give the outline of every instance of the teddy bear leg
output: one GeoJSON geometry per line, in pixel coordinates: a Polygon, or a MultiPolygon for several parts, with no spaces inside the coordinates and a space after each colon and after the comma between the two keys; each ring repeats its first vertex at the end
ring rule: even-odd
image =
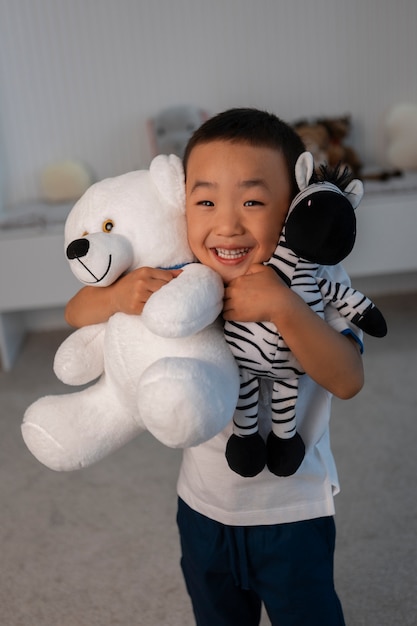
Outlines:
{"type": "Polygon", "coordinates": [[[129,412],[114,399],[114,394],[108,393],[103,385],[98,384],[79,392],[58,396],[46,396],[36,401],[26,410],[22,427],[22,436],[28,448],[39,461],[49,468],[56,471],[71,471],[87,467],[116,450],[144,430],[136,420],[135,422],[129,412]]]}
{"type": "Polygon", "coordinates": [[[218,367],[213,363],[191,358],[177,357],[167,357],[157,361],[147,368],[139,382],[137,399],[139,415],[148,430],[165,445],[172,447],[192,447],[208,440],[223,430],[232,418],[237,400],[239,388],[239,379],[237,369],[232,368],[228,369],[218,367]]]}
{"type": "Polygon", "coordinates": [[[104,372],[104,346],[105,324],[97,324],[81,328],[69,335],[59,347],[54,358],[54,371],[58,379],[69,385],[83,385],[92,381],[99,377],[104,372]]]}

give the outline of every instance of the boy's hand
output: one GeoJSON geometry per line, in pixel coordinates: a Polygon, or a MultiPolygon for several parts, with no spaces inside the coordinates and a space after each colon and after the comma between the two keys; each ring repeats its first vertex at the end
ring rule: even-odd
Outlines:
{"type": "Polygon", "coordinates": [[[273,322],[305,372],[320,385],[338,397],[345,399],[353,397],[362,387],[364,378],[362,361],[357,343],[337,331],[311,309],[295,291],[288,288],[271,267],[253,264],[248,273],[233,280],[227,285],[225,292],[223,316],[225,320],[245,322],[273,322]]]}
{"type": "Polygon", "coordinates": [[[130,272],[121,278],[115,283],[112,295],[113,307],[114,311],[132,315],[137,315],[141,314],[144,306],[151,295],[180,274],[182,270],[165,270],[148,267],[142,267],[130,272]]]}
{"type": "Polygon", "coordinates": [[[182,270],[164,270],[146,267],[142,267],[127,274],[112,284],[106,287],[87,286],[83,288],[68,302],[65,312],[65,319],[69,325],[78,328],[83,326],[106,322],[114,314],[118,312],[134,315],[140,315],[146,302],[152,294],[180,274],[182,270]]]}
{"type": "Polygon", "coordinates": [[[261,264],[253,264],[247,273],[231,281],[225,288],[223,319],[245,322],[252,322],[273,321],[275,309],[281,307],[288,293],[286,285],[272,268],[261,264]]]}

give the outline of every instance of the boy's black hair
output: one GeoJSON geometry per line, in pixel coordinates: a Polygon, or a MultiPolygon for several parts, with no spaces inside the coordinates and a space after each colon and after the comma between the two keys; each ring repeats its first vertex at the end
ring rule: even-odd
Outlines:
{"type": "Polygon", "coordinates": [[[287,166],[289,178],[292,188],[292,197],[298,192],[295,176],[295,165],[298,157],[305,149],[303,142],[293,128],[272,113],[252,108],[233,108],[220,113],[209,119],[196,130],[188,142],[183,159],[185,173],[187,169],[187,163],[191,152],[197,145],[207,143],[212,141],[221,140],[275,149],[283,154],[287,166]]]}

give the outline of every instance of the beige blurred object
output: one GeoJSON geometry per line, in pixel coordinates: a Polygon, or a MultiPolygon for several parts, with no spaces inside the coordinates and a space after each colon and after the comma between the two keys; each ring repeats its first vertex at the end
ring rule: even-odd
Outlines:
{"type": "Polygon", "coordinates": [[[93,181],[90,170],[82,163],[74,160],[65,160],[48,165],[41,173],[40,183],[42,199],[47,202],[55,203],[73,201],[78,200],[91,185],[93,181]]]}

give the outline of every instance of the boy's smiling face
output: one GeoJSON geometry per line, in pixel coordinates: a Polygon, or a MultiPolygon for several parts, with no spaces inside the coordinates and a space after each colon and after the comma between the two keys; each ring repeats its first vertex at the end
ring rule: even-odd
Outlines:
{"type": "Polygon", "coordinates": [[[189,244],[198,260],[218,272],[226,283],[235,278],[246,273],[251,265],[269,260],[276,247],[290,203],[290,183],[283,155],[275,149],[249,145],[243,142],[217,141],[195,145],[188,159],[186,178],[186,207],[189,244]]]}

